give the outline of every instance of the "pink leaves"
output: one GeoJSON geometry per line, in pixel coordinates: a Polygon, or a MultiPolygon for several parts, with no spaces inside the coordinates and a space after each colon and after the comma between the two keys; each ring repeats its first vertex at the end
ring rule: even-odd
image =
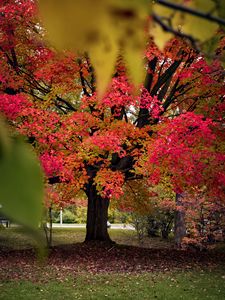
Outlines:
{"type": "Polygon", "coordinates": [[[159,137],[166,142],[169,147],[172,145],[178,149],[178,145],[182,148],[199,146],[205,147],[210,146],[215,138],[213,131],[211,126],[213,125],[212,120],[206,119],[201,115],[193,114],[195,113],[187,112],[189,113],[183,114],[172,120],[168,120],[166,126],[163,125],[161,130],[159,132],[159,137]]]}
{"type": "Polygon", "coordinates": [[[20,94],[15,95],[1,94],[0,97],[0,111],[4,114],[5,114],[7,118],[14,120],[16,119],[25,108],[30,106],[32,104],[28,102],[28,101],[24,95],[20,94]]]}
{"type": "Polygon", "coordinates": [[[76,62],[76,58],[74,54],[70,53],[64,53],[64,55],[60,55],[42,47],[35,52],[34,56],[30,58],[32,64],[32,68],[34,64],[36,70],[34,74],[37,80],[41,80],[56,87],[60,90],[60,95],[66,94],[70,91],[74,93],[74,91],[80,89],[80,86],[74,78],[78,75],[79,68],[76,62]],[[45,60],[48,60],[48,64],[45,64],[45,60]]]}
{"type": "Polygon", "coordinates": [[[149,113],[152,118],[159,118],[160,115],[164,110],[162,106],[162,102],[158,100],[157,96],[153,96],[153,98],[145,88],[142,88],[142,92],[140,97],[139,98],[140,108],[145,108],[149,110],[149,113]]]}
{"type": "Polygon", "coordinates": [[[59,137],[58,130],[60,123],[60,116],[56,113],[32,107],[25,109],[20,113],[20,117],[22,117],[22,124],[20,124],[19,129],[20,133],[25,135],[34,137],[39,143],[45,146],[45,148],[55,146],[59,141],[59,137]]]}
{"type": "Polygon", "coordinates": [[[59,176],[63,169],[63,159],[56,153],[52,151],[50,153],[46,152],[40,155],[40,160],[46,175],[46,176],[51,177],[55,176],[59,176]]]}
{"type": "Polygon", "coordinates": [[[187,113],[172,120],[165,122],[160,126],[156,137],[151,139],[152,140],[148,147],[148,163],[146,167],[149,171],[149,177],[151,184],[156,184],[165,176],[169,176],[170,181],[173,185],[175,191],[179,191],[191,189],[194,186],[210,186],[212,183],[209,177],[209,172],[216,179],[216,173],[219,171],[221,163],[221,154],[219,155],[213,150],[216,141],[216,137],[213,131],[214,125],[210,119],[204,119],[203,116],[192,113],[187,113]]]}
{"type": "Polygon", "coordinates": [[[124,106],[128,106],[134,104],[134,99],[132,96],[132,87],[128,82],[126,77],[124,76],[119,76],[114,78],[113,77],[111,87],[109,91],[106,95],[102,100],[102,104],[106,107],[111,107],[115,106],[119,107],[124,106]]]}
{"type": "Polygon", "coordinates": [[[24,0],[20,1],[14,1],[10,0],[0,4],[0,12],[1,16],[0,21],[0,30],[1,34],[0,38],[1,42],[1,46],[3,46],[4,50],[13,48],[17,44],[16,38],[13,31],[17,31],[19,35],[23,32],[28,38],[29,34],[28,30],[24,32],[24,27],[22,30],[22,26],[31,28],[31,23],[34,19],[37,11],[36,6],[34,1],[28,1],[24,0]]]}
{"type": "Polygon", "coordinates": [[[119,137],[114,132],[110,131],[106,131],[105,134],[103,131],[103,134],[95,134],[91,137],[88,140],[94,145],[105,151],[118,152],[122,151],[121,142],[119,137]]]}

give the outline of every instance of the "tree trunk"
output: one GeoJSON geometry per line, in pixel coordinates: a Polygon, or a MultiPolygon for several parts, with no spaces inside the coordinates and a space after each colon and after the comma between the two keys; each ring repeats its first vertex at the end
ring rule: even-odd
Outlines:
{"type": "Polygon", "coordinates": [[[147,231],[148,237],[158,237],[159,235],[158,233],[159,229],[159,225],[157,221],[157,220],[152,217],[149,216],[147,221],[148,225],[147,231]]]}
{"type": "MultiPolygon", "coordinates": [[[[175,238],[175,242],[178,248],[179,247],[180,249],[182,240],[186,235],[186,231],[185,216],[185,212],[180,209],[178,209],[175,214],[174,234],[175,238]]],[[[183,195],[184,194],[176,194],[176,205],[180,207],[183,206],[183,201],[182,203],[183,195]]]]}
{"type": "Polygon", "coordinates": [[[47,212],[47,219],[43,221],[43,228],[45,233],[46,243],[47,243],[47,247],[50,248],[52,247],[52,222],[53,224],[52,215],[52,206],[50,206],[47,212]],[[49,227],[48,225],[49,223],[49,227]]]}
{"type": "Polygon", "coordinates": [[[87,220],[86,231],[86,236],[85,241],[101,241],[112,242],[109,236],[107,228],[108,212],[109,202],[109,198],[103,198],[97,193],[96,188],[93,184],[89,183],[86,188],[86,194],[88,198],[87,220]]]}
{"type": "Polygon", "coordinates": [[[52,247],[52,226],[53,222],[52,215],[52,206],[49,207],[49,213],[48,211],[49,215],[49,246],[52,247]]]}

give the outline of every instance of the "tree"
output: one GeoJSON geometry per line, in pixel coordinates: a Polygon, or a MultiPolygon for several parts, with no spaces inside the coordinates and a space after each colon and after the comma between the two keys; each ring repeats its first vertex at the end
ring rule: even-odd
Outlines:
{"type": "MultiPolygon", "coordinates": [[[[8,118],[10,125],[26,136],[38,154],[46,175],[46,184],[57,184],[59,189],[75,193],[83,189],[88,197],[87,228],[86,240],[99,240],[110,241],[107,229],[107,216],[110,199],[122,197],[124,182],[145,177],[149,178],[150,184],[156,184],[166,177],[176,192],[191,191],[192,186],[206,186],[208,192],[215,194],[220,199],[224,191],[220,188],[224,177],[221,162],[223,155],[221,130],[223,121],[221,115],[223,99],[223,69],[219,60],[214,60],[212,65],[208,65],[203,56],[189,46],[185,40],[174,38],[167,43],[163,51],[159,50],[151,38],[148,43],[146,53],[146,77],[143,85],[139,87],[139,95],[128,79],[126,66],[122,57],[117,57],[117,66],[109,88],[101,98],[96,92],[96,76],[88,54],[76,55],[70,52],[58,53],[43,43],[43,30],[36,19],[34,1],[8,1],[1,6],[3,16],[1,26],[4,33],[0,56],[3,62],[1,66],[1,109],[8,118]],[[212,111],[211,106],[216,112],[208,118],[212,111]],[[7,30],[9,22],[11,29],[7,30]],[[200,172],[202,176],[196,177],[200,172]]],[[[217,50],[217,57],[221,56],[223,39],[217,50]]]]}

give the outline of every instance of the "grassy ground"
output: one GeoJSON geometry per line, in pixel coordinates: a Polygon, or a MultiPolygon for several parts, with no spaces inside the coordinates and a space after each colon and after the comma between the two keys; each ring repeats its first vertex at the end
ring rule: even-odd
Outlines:
{"type": "MultiPolygon", "coordinates": [[[[172,242],[166,241],[160,238],[144,238],[141,243],[139,242],[135,231],[131,230],[113,229],[109,229],[109,233],[112,240],[119,244],[129,245],[134,246],[139,246],[149,248],[167,248],[173,246],[172,242]]],[[[6,246],[10,248],[17,249],[25,249],[33,247],[35,243],[31,236],[27,235],[21,227],[10,227],[12,228],[4,229],[0,230],[0,246],[6,246]]],[[[79,243],[84,241],[85,237],[85,228],[53,228],[53,246],[62,244],[66,244],[79,243]]]]}
{"type": "Polygon", "coordinates": [[[60,282],[52,280],[47,283],[33,283],[28,281],[4,282],[0,284],[0,299],[9,300],[23,300],[33,299],[37,300],[52,299],[80,299],[84,300],[93,299],[99,300],[104,299],[114,299],[123,300],[130,299],[134,300],[149,299],[162,299],[169,300],[184,299],[188,300],[193,299],[210,299],[221,300],[225,299],[225,272],[215,271],[190,272],[165,274],[144,274],[134,275],[130,274],[116,275],[99,275],[81,274],[80,276],[72,278],[71,277],[65,278],[63,282],[60,282]]]}
{"type": "Polygon", "coordinates": [[[107,299],[129,300],[156,299],[174,300],[179,299],[193,300],[210,299],[221,300],[225,299],[225,260],[223,256],[219,257],[217,254],[203,253],[199,254],[172,250],[171,243],[155,239],[145,239],[141,248],[133,246],[138,246],[138,241],[134,231],[122,230],[110,230],[111,237],[118,243],[131,246],[84,245],[79,243],[83,241],[85,236],[85,229],[54,229],[53,235],[55,247],[43,265],[38,264],[30,248],[35,245],[35,241],[26,235],[21,228],[10,228],[0,231],[0,299],[9,300],[26,300],[33,299],[37,300],[52,299],[79,299],[83,300],[94,299],[98,300],[107,299]]]}

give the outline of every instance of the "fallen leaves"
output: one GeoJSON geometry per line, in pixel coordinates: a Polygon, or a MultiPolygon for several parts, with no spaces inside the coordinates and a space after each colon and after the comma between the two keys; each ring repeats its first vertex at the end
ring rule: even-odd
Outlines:
{"type": "Polygon", "coordinates": [[[198,252],[184,251],[172,249],[153,249],[141,248],[130,246],[116,245],[113,247],[107,244],[85,243],[80,244],[66,245],[54,247],[51,251],[48,258],[44,264],[39,264],[36,260],[34,250],[18,250],[14,251],[4,250],[0,250],[0,265],[1,271],[0,276],[0,280],[19,280],[23,279],[35,282],[47,282],[52,278],[59,281],[65,281],[66,276],[73,276],[74,278],[81,273],[86,272],[90,274],[99,274],[120,273],[129,275],[132,274],[140,274],[144,272],[156,273],[161,272],[166,273],[175,270],[188,270],[198,268],[221,266],[222,263],[225,263],[225,253],[203,252],[198,252]]]}

